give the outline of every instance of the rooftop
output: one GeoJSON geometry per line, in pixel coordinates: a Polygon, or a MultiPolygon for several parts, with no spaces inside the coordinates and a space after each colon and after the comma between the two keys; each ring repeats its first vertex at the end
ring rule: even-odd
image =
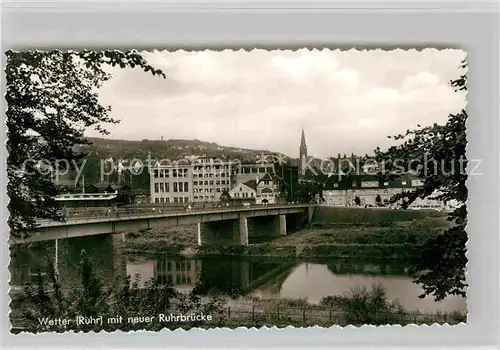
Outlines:
{"type": "Polygon", "coordinates": [[[361,175],[340,176],[334,175],[328,178],[325,182],[324,190],[364,189],[371,188],[375,189],[380,188],[380,189],[389,188],[410,188],[421,187],[423,184],[423,180],[411,174],[404,174],[389,180],[385,179],[377,175],[366,175],[361,175]]]}
{"type": "Polygon", "coordinates": [[[102,200],[109,200],[114,199],[118,196],[117,195],[116,193],[89,193],[91,194],[85,193],[86,194],[81,193],[83,194],[65,194],[59,195],[54,198],[57,201],[75,201],[102,200]]]}

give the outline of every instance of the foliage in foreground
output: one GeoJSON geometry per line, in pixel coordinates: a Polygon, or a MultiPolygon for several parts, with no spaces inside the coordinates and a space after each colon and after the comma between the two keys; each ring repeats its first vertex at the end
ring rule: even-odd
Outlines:
{"type": "MultiPolygon", "coordinates": [[[[454,222],[454,227],[447,229],[440,235],[430,240],[420,247],[422,258],[416,269],[416,283],[421,284],[424,292],[420,297],[427,295],[433,295],[436,300],[443,300],[448,294],[466,296],[465,268],[467,263],[466,252],[467,232],[466,234],[467,216],[466,202],[468,195],[466,184],[468,176],[466,169],[467,165],[466,150],[467,141],[466,136],[466,123],[468,116],[465,108],[456,114],[451,114],[444,125],[435,125],[407,131],[403,134],[389,137],[402,142],[398,145],[394,146],[383,152],[378,147],[375,151],[377,161],[384,164],[386,172],[383,176],[403,171],[415,173],[418,177],[424,180],[424,186],[414,191],[407,191],[392,197],[391,202],[403,201],[404,209],[418,198],[433,198],[444,201],[456,201],[459,206],[449,215],[448,220],[454,222]]],[[[467,79],[465,74],[458,79],[451,82],[452,87],[463,93],[467,90],[466,83],[467,79]]],[[[466,69],[468,65],[464,61],[461,68],[466,69]]]]}
{"type": "Polygon", "coordinates": [[[80,285],[72,288],[68,291],[64,291],[58,280],[55,272],[52,268],[49,273],[50,282],[43,281],[41,274],[38,275],[37,284],[26,286],[18,303],[21,307],[20,316],[24,319],[23,326],[24,330],[31,332],[55,331],[62,332],[70,330],[87,332],[104,330],[109,331],[120,330],[124,331],[139,330],[147,330],[158,331],[164,328],[176,329],[180,327],[188,328],[207,325],[207,321],[180,322],[182,321],[158,322],[158,314],[171,315],[185,315],[198,314],[211,315],[215,319],[208,326],[217,326],[218,317],[223,309],[223,299],[218,296],[211,297],[204,300],[195,293],[187,294],[179,293],[170,285],[163,285],[153,278],[140,288],[138,276],[132,282],[130,276],[107,287],[103,286],[93,270],[91,261],[85,252],[83,252],[80,264],[80,285]],[[79,316],[98,318],[102,316],[103,324],[97,324],[77,325],[73,322],[66,326],[50,325],[43,324],[42,319],[74,319],[79,316]],[[151,322],[143,322],[131,323],[127,322],[129,317],[144,317],[155,316],[155,320],[151,322]],[[121,315],[124,322],[118,323],[107,322],[108,318],[113,318],[121,315]]]}
{"type": "Polygon", "coordinates": [[[382,285],[374,285],[370,290],[365,287],[357,287],[352,289],[343,296],[329,296],[322,299],[321,304],[341,311],[344,315],[346,323],[356,325],[361,325],[366,324],[375,325],[398,324],[402,325],[414,323],[433,323],[438,321],[452,323],[466,322],[466,316],[456,312],[449,315],[419,315],[407,312],[398,300],[389,300],[382,285]]]}
{"type": "Polygon", "coordinates": [[[87,50],[76,52],[55,50],[46,52],[38,51],[6,52],[6,92],[5,96],[8,106],[6,113],[7,137],[6,147],[9,154],[7,160],[8,194],[10,198],[9,209],[10,215],[8,221],[12,234],[21,235],[34,226],[36,218],[59,220],[63,219],[54,197],[58,192],[53,176],[53,169],[63,172],[81,167],[85,154],[75,150],[75,146],[89,143],[83,132],[91,128],[102,134],[108,134],[103,124],[120,122],[110,116],[111,107],[99,104],[97,90],[112,76],[104,67],[137,68],[153,75],[165,77],[163,72],[150,66],[138,52],[102,51],[87,50]]]}

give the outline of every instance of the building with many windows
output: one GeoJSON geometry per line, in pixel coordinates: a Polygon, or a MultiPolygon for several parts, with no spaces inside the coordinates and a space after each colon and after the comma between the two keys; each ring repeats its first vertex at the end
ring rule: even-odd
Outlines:
{"type": "Polygon", "coordinates": [[[192,187],[193,169],[192,165],[188,164],[171,164],[164,166],[162,166],[157,163],[150,171],[151,181],[151,202],[158,203],[187,203],[193,201],[193,191],[192,187]]]}
{"type": "Polygon", "coordinates": [[[232,183],[231,178],[232,168],[235,163],[222,161],[217,161],[210,158],[201,158],[194,162],[193,173],[193,202],[213,202],[219,201],[222,193],[230,190],[232,183]]]}
{"type": "Polygon", "coordinates": [[[275,168],[275,164],[271,162],[260,162],[262,163],[248,164],[240,164],[236,165],[233,172],[235,183],[243,183],[254,180],[262,177],[266,174],[274,175],[276,171],[275,168]]]}
{"type": "MultiPolygon", "coordinates": [[[[375,175],[356,175],[344,177],[332,176],[327,180],[322,194],[325,201],[324,204],[330,206],[354,207],[352,206],[372,207],[384,205],[397,207],[398,204],[389,205],[388,202],[395,194],[414,190],[424,185],[424,181],[408,174],[405,174],[391,181],[380,181],[375,175]],[[358,205],[356,199],[358,198],[358,205]]],[[[434,196],[430,196],[426,198],[418,198],[408,207],[416,209],[420,208],[447,209],[453,209],[457,204],[450,202],[446,203],[432,198],[434,196]]]]}
{"type": "Polygon", "coordinates": [[[213,202],[218,201],[222,192],[227,191],[231,188],[231,167],[233,163],[204,157],[184,159],[172,163],[164,165],[157,163],[152,167],[150,172],[151,180],[151,202],[156,203],[182,203],[213,202]]]}
{"type": "Polygon", "coordinates": [[[219,160],[205,157],[191,157],[168,164],[162,165],[157,163],[150,169],[151,187],[151,202],[159,204],[219,202],[223,193],[228,193],[232,199],[245,199],[254,200],[257,204],[276,203],[281,192],[291,194],[297,186],[297,169],[287,169],[283,179],[277,172],[284,173],[283,169],[279,170],[279,166],[272,162],[264,162],[252,164],[243,164],[236,162],[219,160]]]}

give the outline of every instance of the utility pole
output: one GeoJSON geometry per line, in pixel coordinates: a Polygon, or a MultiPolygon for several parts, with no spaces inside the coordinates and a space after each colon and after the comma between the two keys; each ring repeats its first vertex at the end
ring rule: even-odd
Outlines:
{"type": "Polygon", "coordinates": [[[82,174],[82,194],[85,194],[85,176],[86,175],[82,174]]]}

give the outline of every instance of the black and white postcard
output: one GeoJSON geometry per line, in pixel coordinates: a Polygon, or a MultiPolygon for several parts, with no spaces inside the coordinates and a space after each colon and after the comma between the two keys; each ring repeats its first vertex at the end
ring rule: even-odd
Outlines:
{"type": "Polygon", "coordinates": [[[269,50],[144,51],[10,51],[6,52],[7,152],[10,265],[10,317],[12,333],[124,331],[203,328],[272,327],[454,324],[467,323],[466,291],[467,192],[466,181],[477,164],[466,158],[466,52],[454,49],[394,50],[269,50]]]}

